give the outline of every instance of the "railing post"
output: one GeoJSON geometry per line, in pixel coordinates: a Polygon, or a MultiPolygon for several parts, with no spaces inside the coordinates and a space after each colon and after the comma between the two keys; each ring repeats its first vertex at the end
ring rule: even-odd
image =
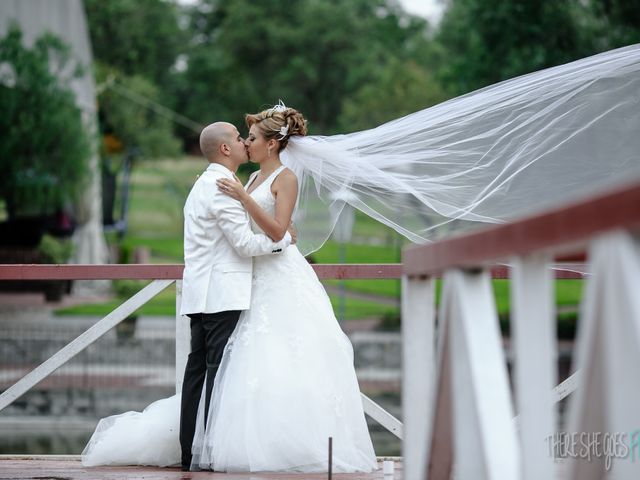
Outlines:
{"type": "Polygon", "coordinates": [[[592,264],[592,274],[587,281],[581,307],[580,322],[574,352],[575,365],[581,370],[580,384],[569,402],[566,435],[580,435],[581,442],[586,438],[581,456],[567,459],[566,478],[572,480],[587,480],[607,478],[632,479],[638,478],[638,440],[640,436],[640,411],[638,404],[640,385],[637,368],[640,363],[640,299],[637,294],[640,281],[640,241],[627,231],[613,231],[592,239],[588,256],[592,264]],[[600,448],[593,446],[598,441],[600,448]]]}
{"type": "Polygon", "coordinates": [[[515,388],[519,419],[519,432],[522,456],[521,472],[523,480],[530,480],[555,477],[555,465],[548,449],[555,430],[555,393],[553,389],[557,382],[557,354],[554,310],[552,273],[549,260],[545,254],[534,254],[527,256],[513,259],[511,294],[513,315],[511,319],[514,354],[515,388]]]}
{"type": "MultiPolygon", "coordinates": [[[[449,375],[449,393],[452,397],[453,456],[455,464],[455,479],[520,480],[520,452],[517,445],[517,436],[513,422],[513,411],[508,376],[501,339],[490,277],[487,273],[474,270],[462,271],[453,269],[445,272],[443,279],[443,290],[439,328],[444,329],[446,333],[440,345],[449,358],[440,364],[441,372],[440,385],[448,384],[442,373],[449,375]]],[[[439,402],[435,422],[450,407],[439,402]]],[[[433,457],[432,462],[440,462],[441,458],[433,457]]]]}
{"type": "Polygon", "coordinates": [[[435,342],[434,338],[435,308],[434,280],[430,278],[412,278],[402,276],[402,351],[403,359],[402,405],[404,430],[403,435],[403,455],[406,460],[404,478],[425,478],[433,412],[432,404],[435,372],[435,342]]]}
{"type": "Polygon", "coordinates": [[[176,379],[176,393],[181,393],[183,379],[188,356],[190,352],[190,322],[188,317],[180,315],[182,292],[182,280],[176,280],[176,323],[175,327],[176,337],[176,344],[175,348],[176,360],[176,367],[175,371],[176,379]]]}

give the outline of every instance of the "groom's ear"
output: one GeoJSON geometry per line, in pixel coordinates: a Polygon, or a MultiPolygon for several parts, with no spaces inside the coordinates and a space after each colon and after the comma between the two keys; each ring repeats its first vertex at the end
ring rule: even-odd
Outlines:
{"type": "Polygon", "coordinates": [[[228,144],[226,143],[221,143],[219,149],[222,154],[226,156],[228,156],[230,153],[230,148],[228,144]]]}

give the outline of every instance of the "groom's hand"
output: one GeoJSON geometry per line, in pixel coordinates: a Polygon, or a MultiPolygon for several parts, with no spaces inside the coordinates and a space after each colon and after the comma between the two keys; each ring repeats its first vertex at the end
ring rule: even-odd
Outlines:
{"type": "Polygon", "coordinates": [[[288,228],[288,232],[290,233],[292,239],[291,244],[291,245],[295,245],[297,241],[297,232],[294,226],[292,220],[288,228]]]}

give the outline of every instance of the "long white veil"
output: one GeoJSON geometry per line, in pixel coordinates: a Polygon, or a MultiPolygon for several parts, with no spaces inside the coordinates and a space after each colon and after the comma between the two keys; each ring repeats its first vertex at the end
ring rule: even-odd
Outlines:
{"type": "Polygon", "coordinates": [[[333,230],[337,212],[347,203],[394,229],[415,243],[423,243],[488,222],[503,222],[640,177],[640,48],[640,43],[499,83],[368,130],[345,135],[328,136],[292,137],[281,155],[282,162],[297,174],[300,186],[300,194],[295,220],[299,233],[298,246],[305,255],[321,247],[333,230]]]}

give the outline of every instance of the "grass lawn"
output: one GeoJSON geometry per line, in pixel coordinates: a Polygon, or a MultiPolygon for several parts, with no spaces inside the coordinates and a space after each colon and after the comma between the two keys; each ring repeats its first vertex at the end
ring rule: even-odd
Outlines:
{"type": "MultiPolygon", "coordinates": [[[[175,286],[173,285],[168,287],[151,300],[141,307],[137,312],[138,314],[154,316],[175,316],[175,286]]],[[[55,314],[64,315],[74,315],[105,316],[124,302],[127,298],[115,298],[111,300],[103,303],[79,305],[66,308],[58,309],[55,314]]]]}
{"type": "MultiPolygon", "coordinates": [[[[182,231],[183,227],[182,209],[190,188],[197,177],[208,166],[201,158],[185,157],[178,159],[163,159],[137,163],[134,167],[131,178],[128,231],[120,245],[127,258],[135,248],[143,247],[149,250],[151,263],[182,263],[183,253],[182,231]]],[[[343,253],[346,263],[399,263],[401,258],[401,248],[408,243],[394,231],[357,211],[351,243],[345,244],[343,253]]],[[[400,280],[347,280],[344,285],[347,291],[369,294],[387,298],[400,298],[400,280]]],[[[397,309],[379,303],[347,298],[346,303],[346,319],[372,317],[397,314],[397,309]]],[[[148,315],[175,315],[175,289],[170,287],[140,309],[140,313],[148,315]]],[[[557,305],[578,305],[583,282],[574,280],[558,280],[556,284],[557,305]]],[[[58,314],[106,315],[125,299],[115,299],[106,303],[93,305],[84,305],[58,310],[58,314]]],[[[340,244],[330,240],[318,251],[311,255],[316,263],[338,263],[341,257],[340,244]]],[[[499,313],[503,315],[509,311],[509,281],[496,279],[493,283],[499,313]]],[[[338,303],[338,298],[332,295],[331,300],[336,310],[338,303]]],[[[326,280],[326,285],[338,285],[338,280],[326,280]]],[[[108,242],[117,243],[116,236],[108,236],[108,242]]],[[[438,281],[437,292],[441,288],[438,281]]]]}
{"type": "MultiPolygon", "coordinates": [[[[345,320],[377,317],[381,317],[386,314],[398,315],[398,309],[394,307],[350,298],[346,298],[345,305],[345,320]]],[[[175,287],[171,286],[159,294],[152,300],[140,308],[137,313],[142,315],[157,316],[175,316],[175,287]]],[[[56,313],[60,315],[72,315],[105,316],[126,300],[116,298],[105,303],[80,305],[57,310],[56,313]]],[[[339,297],[331,295],[330,298],[337,316],[339,307],[339,297]]]]}

